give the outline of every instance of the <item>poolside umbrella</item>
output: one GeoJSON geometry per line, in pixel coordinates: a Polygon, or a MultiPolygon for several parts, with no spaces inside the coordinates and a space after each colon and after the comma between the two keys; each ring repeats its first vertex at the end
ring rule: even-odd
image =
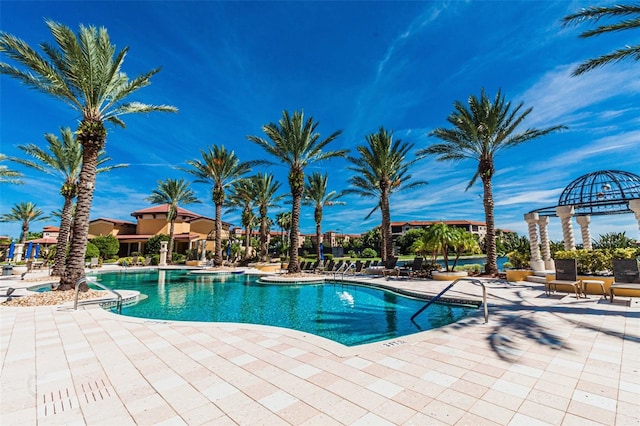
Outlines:
{"type": "Polygon", "coordinates": [[[33,245],[34,244],[30,241],[27,246],[27,248],[25,254],[25,260],[27,260],[31,258],[31,254],[33,245]]]}
{"type": "Polygon", "coordinates": [[[8,252],[7,259],[13,259],[14,256],[15,244],[14,242],[11,242],[9,248],[8,252]]]}
{"type": "Polygon", "coordinates": [[[231,248],[231,241],[229,238],[227,249],[227,259],[230,260],[231,248]]]}
{"type": "Polygon", "coordinates": [[[37,243],[35,247],[35,251],[34,258],[37,259],[38,259],[40,252],[40,243],[37,243]]]}
{"type": "Polygon", "coordinates": [[[323,261],[324,261],[324,259],[323,244],[321,241],[320,246],[320,251],[319,249],[320,253],[320,260],[323,261]]]}

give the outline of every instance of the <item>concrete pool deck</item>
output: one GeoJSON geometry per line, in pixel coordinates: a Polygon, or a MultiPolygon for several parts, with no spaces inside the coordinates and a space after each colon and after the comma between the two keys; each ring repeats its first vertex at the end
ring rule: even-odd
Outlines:
{"type": "MultiPolygon", "coordinates": [[[[489,322],[485,325],[482,312],[449,326],[392,340],[348,348],[313,335],[272,327],[238,324],[186,323],[122,317],[92,306],[75,311],[60,307],[0,308],[0,399],[0,421],[8,425],[88,424],[149,425],[212,424],[377,425],[404,424],[613,425],[640,425],[640,304],[637,298],[617,298],[613,304],[595,296],[578,300],[565,293],[546,297],[542,285],[485,280],[488,292],[489,322]]],[[[435,295],[448,282],[364,277],[364,281],[435,295]]],[[[462,282],[449,294],[454,297],[479,299],[481,288],[462,282]]],[[[15,287],[26,282],[1,279],[0,287],[15,287]]]]}

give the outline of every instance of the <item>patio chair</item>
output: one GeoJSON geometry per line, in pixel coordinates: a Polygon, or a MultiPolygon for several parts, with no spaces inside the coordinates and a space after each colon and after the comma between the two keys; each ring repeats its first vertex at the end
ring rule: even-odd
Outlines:
{"type": "Polygon", "coordinates": [[[413,261],[410,268],[402,268],[398,269],[398,276],[406,276],[410,278],[417,276],[422,275],[424,271],[422,269],[424,258],[420,257],[416,257],[413,261]]]}
{"type": "Polygon", "coordinates": [[[95,257],[92,257],[89,266],[91,268],[98,268],[99,266],[99,258],[95,257]]]}
{"type": "Polygon", "coordinates": [[[393,256],[389,258],[388,258],[384,265],[383,270],[382,268],[382,273],[385,278],[390,275],[397,275],[397,271],[396,264],[397,266],[398,257],[393,256]]]}
{"type": "Polygon", "coordinates": [[[640,272],[637,259],[613,259],[614,282],[611,285],[609,290],[610,296],[610,302],[613,302],[614,296],[616,290],[636,290],[640,291],[640,272]]]}
{"type": "Polygon", "coordinates": [[[572,287],[578,300],[580,298],[581,284],[577,277],[577,263],[576,259],[554,259],[556,272],[556,278],[546,283],[545,288],[546,295],[549,296],[552,291],[557,291],[559,286],[572,287]]]}

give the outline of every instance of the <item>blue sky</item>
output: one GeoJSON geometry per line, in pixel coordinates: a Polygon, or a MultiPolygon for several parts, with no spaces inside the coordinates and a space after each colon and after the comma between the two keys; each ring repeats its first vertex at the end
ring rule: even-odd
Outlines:
{"type": "MultiPolygon", "coordinates": [[[[91,216],[131,220],[130,212],[151,206],[145,200],[160,180],[190,176],[174,168],[186,166],[185,160],[201,158],[200,150],[219,143],[235,151],[242,160],[270,159],[258,146],[246,140],[246,135],[264,136],[260,126],[280,119],[283,110],[301,110],[319,122],[318,130],[324,137],[339,129],[344,132],[330,147],[352,149],[381,126],[394,131],[395,137],[415,144],[417,150],[437,141],[427,135],[434,128],[444,126],[456,100],[464,101],[484,87],[492,98],[500,87],[508,100],[534,108],[522,128],[564,124],[570,129],[522,145],[497,156],[494,182],[496,226],[528,234],[523,215],[533,209],[556,205],[560,193],[572,180],[592,171],[611,169],[640,173],[640,84],[638,62],[618,63],[576,78],[569,75],[580,61],[638,41],[638,32],[624,32],[586,40],[577,38],[581,28],[563,28],[560,23],[563,16],[594,3],[563,1],[294,2],[124,1],[1,1],[0,27],[33,45],[53,41],[43,19],[50,18],[77,30],[79,24],[105,26],[117,48],[130,47],[123,69],[131,78],[157,67],[163,67],[150,86],[136,93],[130,100],[177,106],[180,113],[124,116],[127,129],[110,127],[106,148],[114,163],[129,163],[130,167],[99,175],[91,216]]],[[[477,166],[475,162],[450,163],[427,158],[412,168],[412,177],[430,182],[422,189],[394,194],[391,199],[391,221],[457,219],[484,220],[481,182],[464,192],[477,166]]],[[[67,106],[4,76],[0,77],[0,152],[10,156],[21,155],[16,145],[30,143],[45,144],[44,133],[58,133],[61,126],[77,127],[79,116],[67,106]]],[[[25,185],[1,185],[1,214],[20,201],[33,201],[47,213],[61,208],[60,180],[12,164],[26,174],[25,185]]],[[[380,215],[364,219],[377,200],[354,197],[345,198],[346,205],[326,208],[322,229],[359,234],[380,224],[380,215]]],[[[633,214],[593,217],[591,235],[622,231],[638,239],[638,228],[633,214]]],[[[351,174],[343,158],[308,167],[307,172],[328,171],[330,189],[344,190],[351,174]]],[[[203,203],[183,207],[213,218],[209,185],[192,184],[203,203]]],[[[314,233],[312,208],[302,208],[301,232],[314,233]]],[[[19,236],[19,223],[0,223],[0,235],[19,236]]],[[[286,188],[286,169],[280,165],[256,171],[272,171],[286,188]]],[[[550,220],[550,239],[561,240],[560,219],[550,220]]],[[[222,219],[240,225],[239,214],[230,213],[222,219]]],[[[34,232],[55,221],[33,223],[34,232]]]]}

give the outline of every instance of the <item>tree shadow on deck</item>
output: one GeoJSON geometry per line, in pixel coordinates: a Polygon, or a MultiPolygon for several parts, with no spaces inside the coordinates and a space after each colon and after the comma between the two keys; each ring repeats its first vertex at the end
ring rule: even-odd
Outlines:
{"type": "MultiPolygon", "coordinates": [[[[611,310],[607,300],[594,303],[594,299],[571,300],[567,302],[559,302],[564,296],[552,295],[548,297],[542,292],[539,298],[551,299],[555,298],[559,301],[557,305],[536,305],[531,302],[531,295],[523,296],[525,289],[529,294],[532,287],[503,282],[494,282],[495,289],[512,289],[517,298],[499,297],[499,291],[490,292],[491,298],[499,301],[499,305],[492,306],[491,301],[488,302],[489,312],[489,323],[485,325],[493,330],[487,335],[487,343],[500,359],[511,362],[516,362],[522,354],[534,345],[558,350],[575,351],[571,344],[571,333],[578,329],[583,329],[634,342],[640,344],[640,336],[620,330],[606,328],[604,324],[597,326],[587,320],[590,316],[619,316],[627,318],[640,318],[640,311],[628,309],[624,310],[611,310]]],[[[456,329],[472,326],[482,326],[482,320],[479,316],[467,321],[462,321],[451,326],[456,329]]]]}

